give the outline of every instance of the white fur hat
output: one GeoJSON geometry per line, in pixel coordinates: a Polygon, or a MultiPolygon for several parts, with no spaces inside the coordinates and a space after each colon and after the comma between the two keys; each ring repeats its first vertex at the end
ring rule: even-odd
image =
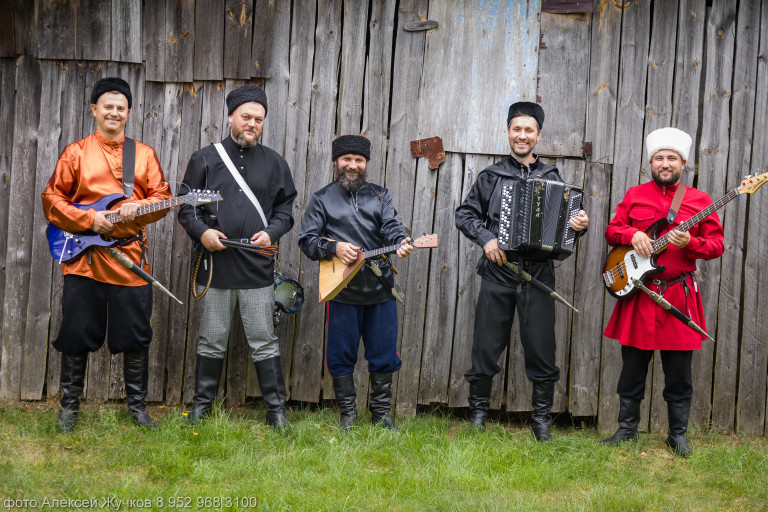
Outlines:
{"type": "Polygon", "coordinates": [[[681,158],[687,161],[692,144],[692,138],[686,133],[676,128],[668,127],[664,127],[653,131],[646,136],[646,148],[647,160],[650,161],[655,153],[661,150],[673,150],[680,154],[681,158]]]}

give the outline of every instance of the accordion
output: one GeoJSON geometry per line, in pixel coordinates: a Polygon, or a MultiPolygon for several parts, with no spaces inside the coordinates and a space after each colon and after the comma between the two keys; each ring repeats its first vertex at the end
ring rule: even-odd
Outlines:
{"type": "Polygon", "coordinates": [[[582,189],[570,184],[554,181],[538,179],[531,179],[526,181],[508,180],[503,184],[500,209],[498,244],[501,249],[513,251],[521,256],[535,260],[548,259],[564,260],[575,250],[576,233],[569,225],[568,220],[578,214],[582,200],[582,189]]]}

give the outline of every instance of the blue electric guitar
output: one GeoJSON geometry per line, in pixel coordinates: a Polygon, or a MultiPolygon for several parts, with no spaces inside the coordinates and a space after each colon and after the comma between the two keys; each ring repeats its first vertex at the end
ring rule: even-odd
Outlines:
{"type": "MultiPolygon", "coordinates": [[[[60,263],[73,259],[79,256],[91,246],[110,246],[115,244],[115,240],[90,230],[76,233],[67,232],[49,223],[47,230],[47,235],[50,253],[54,259],[60,263]]],[[[206,190],[194,190],[185,195],[141,206],[137,212],[137,217],[170,208],[185,203],[194,206],[223,200],[218,192],[206,190]]],[[[124,200],[125,196],[119,192],[104,197],[98,201],[90,204],[84,204],[72,203],[72,205],[82,210],[107,211],[113,209],[113,205],[124,200]]],[[[113,224],[121,221],[118,213],[108,213],[105,218],[113,224]]]]}

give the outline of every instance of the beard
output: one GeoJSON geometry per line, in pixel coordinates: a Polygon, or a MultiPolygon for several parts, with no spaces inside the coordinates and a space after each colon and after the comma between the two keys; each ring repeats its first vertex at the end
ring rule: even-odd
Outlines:
{"type": "Polygon", "coordinates": [[[673,185],[677,184],[680,180],[682,175],[682,169],[673,169],[670,176],[665,178],[661,178],[661,171],[652,171],[652,178],[659,186],[664,187],[673,185]]]}
{"type": "Polygon", "coordinates": [[[342,189],[351,194],[356,192],[366,184],[366,172],[358,172],[357,176],[354,180],[350,180],[346,175],[344,170],[335,169],[335,180],[342,189]]]}
{"type": "Polygon", "coordinates": [[[249,148],[255,146],[260,142],[258,137],[251,139],[246,138],[244,131],[238,131],[233,125],[231,128],[231,136],[234,141],[240,146],[245,148],[249,148]]]}

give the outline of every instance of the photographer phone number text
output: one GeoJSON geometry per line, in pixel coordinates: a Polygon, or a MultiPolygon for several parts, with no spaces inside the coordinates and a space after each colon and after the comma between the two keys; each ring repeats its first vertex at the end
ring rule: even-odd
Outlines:
{"type": "Polygon", "coordinates": [[[80,499],[68,498],[17,499],[7,498],[3,500],[2,505],[6,510],[19,509],[69,509],[128,510],[166,509],[192,509],[196,510],[215,509],[229,509],[246,510],[258,507],[258,498],[250,496],[223,497],[219,496],[199,497],[176,496],[135,499],[108,496],[97,498],[89,497],[80,499]]]}

